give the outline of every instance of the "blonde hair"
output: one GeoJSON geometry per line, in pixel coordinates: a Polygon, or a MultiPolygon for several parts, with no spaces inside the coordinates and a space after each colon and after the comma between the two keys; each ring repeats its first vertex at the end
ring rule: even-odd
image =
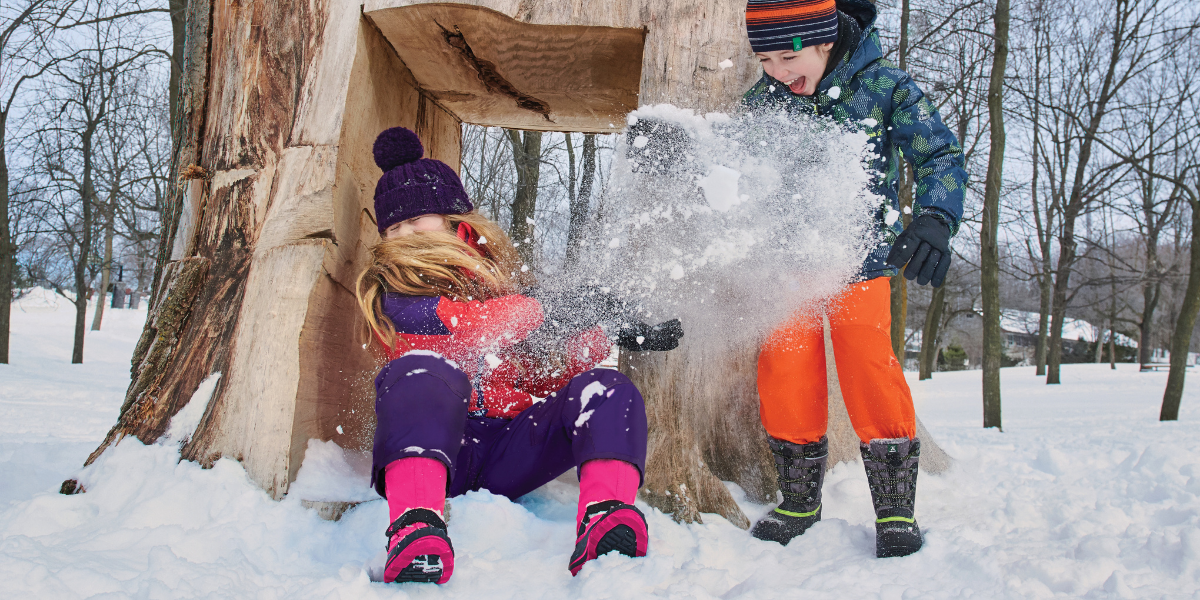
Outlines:
{"type": "Polygon", "coordinates": [[[385,239],[371,248],[371,262],[358,277],[355,288],[357,300],[365,322],[362,333],[366,342],[377,341],[394,350],[398,339],[394,325],[382,311],[382,299],[389,292],[412,296],[445,296],[453,300],[485,300],[516,293],[518,286],[532,285],[532,276],[522,270],[522,262],[509,238],[499,226],[475,211],[463,214],[443,215],[448,225],[448,230],[416,232],[399,238],[385,239]],[[479,234],[482,253],[463,241],[455,233],[460,223],[466,223],[479,234]]]}

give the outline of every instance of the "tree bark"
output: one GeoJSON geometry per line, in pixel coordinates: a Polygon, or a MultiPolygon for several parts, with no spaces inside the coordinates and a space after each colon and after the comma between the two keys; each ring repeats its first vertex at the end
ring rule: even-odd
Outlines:
{"type": "Polygon", "coordinates": [[[1042,55],[1041,50],[1042,22],[1039,18],[1035,26],[1035,42],[1034,46],[1035,58],[1035,76],[1032,128],[1033,141],[1032,161],[1031,198],[1039,253],[1038,260],[1039,315],[1037,340],[1035,350],[1036,376],[1045,376],[1052,289],[1052,264],[1050,254],[1052,215],[1051,211],[1047,210],[1047,219],[1043,223],[1039,198],[1040,153],[1041,147],[1040,141],[1041,87],[1042,83],[1041,68],[1042,55]]]}
{"type": "Polygon", "coordinates": [[[939,345],[936,340],[939,333],[939,327],[945,303],[946,287],[943,285],[932,290],[930,305],[926,312],[926,317],[922,334],[919,380],[931,379],[935,366],[939,345]]]}
{"type": "Polygon", "coordinates": [[[1192,335],[1200,308],[1200,187],[1190,200],[1191,214],[1191,231],[1189,273],[1179,317],[1176,322],[1171,342],[1170,369],[1160,414],[1160,421],[1173,421],[1178,419],[1187,368],[1187,361],[1192,335]]]}
{"type": "Polygon", "coordinates": [[[999,245],[998,241],[999,205],[1005,148],[1005,129],[1003,119],[1003,96],[1004,76],[1008,52],[1009,21],[1010,15],[1009,0],[997,0],[994,18],[995,25],[993,62],[988,94],[991,144],[986,178],[981,233],[981,277],[983,320],[983,426],[1002,429],[1001,408],[1000,371],[1003,351],[1003,339],[1000,324],[999,279],[999,245]]]}
{"type": "MultiPolygon", "coordinates": [[[[170,58],[169,91],[169,99],[170,121],[173,126],[177,121],[181,108],[180,104],[183,64],[186,46],[186,25],[189,0],[169,0],[168,4],[172,29],[172,53],[170,58]]],[[[175,140],[176,145],[179,140],[175,140]]]]}
{"type": "Polygon", "coordinates": [[[1051,265],[1048,255],[1042,255],[1047,257],[1043,260],[1042,271],[1039,276],[1039,313],[1037,346],[1035,350],[1036,376],[1046,376],[1046,370],[1049,329],[1049,324],[1053,291],[1051,265]]]}
{"type": "MultiPolygon", "coordinates": [[[[902,366],[905,364],[905,347],[907,311],[907,281],[901,272],[890,279],[890,302],[891,322],[890,333],[894,354],[902,366]]],[[[908,227],[912,217],[905,209],[911,210],[913,199],[913,173],[910,165],[903,163],[900,172],[899,202],[903,227],[908,227]]],[[[901,0],[900,35],[898,50],[898,63],[901,70],[906,70],[909,48],[910,0],[901,0]]]]}
{"type": "Polygon", "coordinates": [[[595,134],[585,134],[583,142],[581,168],[578,191],[571,199],[570,214],[566,254],[566,263],[569,267],[578,261],[579,252],[584,239],[584,229],[587,223],[590,212],[590,202],[596,167],[596,149],[595,134]]]}
{"type": "Polygon", "coordinates": [[[105,308],[104,294],[110,285],[113,259],[113,245],[115,233],[115,192],[110,192],[105,212],[104,239],[104,254],[101,265],[100,297],[94,314],[91,330],[96,331],[101,330],[102,321],[105,308]]]}
{"type": "Polygon", "coordinates": [[[542,132],[536,131],[520,132],[508,129],[507,134],[512,148],[517,174],[517,181],[515,195],[512,205],[512,213],[509,231],[510,238],[518,245],[518,250],[525,264],[533,268],[537,263],[534,218],[540,174],[542,132]]]}
{"type": "MultiPolygon", "coordinates": [[[[890,278],[890,305],[891,317],[890,332],[893,350],[902,367],[905,363],[906,351],[905,352],[907,309],[908,298],[907,289],[907,280],[901,271],[890,278]]],[[[911,224],[912,216],[906,209],[911,210],[913,203],[913,174],[912,167],[906,163],[901,170],[902,174],[899,195],[902,223],[905,228],[911,224]]]]}
{"type": "MultiPolygon", "coordinates": [[[[73,266],[75,291],[74,304],[76,311],[72,357],[72,364],[82,364],[84,357],[84,345],[86,329],[86,311],[89,300],[87,281],[87,267],[91,252],[93,220],[94,189],[93,172],[94,135],[95,125],[89,121],[88,128],[81,134],[82,186],[78,191],[82,218],[79,224],[81,231],[79,238],[78,256],[73,266]]],[[[97,299],[99,305],[103,304],[105,291],[101,290],[97,299]]]]}
{"type": "Polygon", "coordinates": [[[0,112],[0,364],[9,364],[9,358],[12,288],[15,266],[15,249],[12,240],[9,188],[9,173],[5,148],[8,111],[0,112]]]}

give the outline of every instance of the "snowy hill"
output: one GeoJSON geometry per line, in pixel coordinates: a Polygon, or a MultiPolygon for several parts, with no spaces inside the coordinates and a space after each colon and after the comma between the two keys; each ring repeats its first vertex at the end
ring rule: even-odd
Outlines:
{"type": "MultiPolygon", "coordinates": [[[[126,440],[82,473],[79,467],[115,420],[129,376],[129,358],[146,311],[107,311],[103,331],[88,333],[84,365],[69,365],[74,310],[68,303],[41,296],[13,310],[13,365],[0,365],[0,576],[5,598],[715,598],[1192,598],[1200,596],[1200,457],[1194,446],[1200,409],[1200,384],[1192,372],[1178,423],[1156,422],[1166,373],[1137,373],[1137,365],[1065,365],[1062,386],[1047,387],[1028,367],[1003,370],[1005,432],[980,430],[980,371],[938,373],[932,381],[911,381],[921,417],[942,446],[958,460],[949,474],[919,477],[917,516],[928,537],[925,549],[909,558],[874,559],[873,516],[861,464],[839,465],[827,475],[824,521],[787,547],[757,541],[717,516],[706,515],[704,525],[683,526],[647,507],[651,552],[645,559],[605,556],[572,578],[565,567],[572,547],[575,489],[556,482],[516,503],[482,492],[453,499],[450,531],[458,556],[454,578],[447,586],[372,584],[369,573],[380,558],[388,512],[382,500],[365,502],[337,522],[324,522],[294,499],[273,502],[229,459],[208,470],[178,459],[177,448],[126,440]],[[90,491],[70,497],[55,493],[61,480],[77,475],[90,491]]],[[[753,521],[770,507],[742,503],[753,521]]]]}

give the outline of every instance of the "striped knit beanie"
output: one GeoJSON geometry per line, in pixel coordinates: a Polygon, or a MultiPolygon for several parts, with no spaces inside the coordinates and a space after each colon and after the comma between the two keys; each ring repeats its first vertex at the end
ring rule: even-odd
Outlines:
{"type": "Polygon", "coordinates": [[[799,51],[804,48],[821,44],[836,42],[838,35],[838,18],[835,0],[747,0],[746,21],[750,43],[754,52],[765,52],[781,50],[799,51]]]}

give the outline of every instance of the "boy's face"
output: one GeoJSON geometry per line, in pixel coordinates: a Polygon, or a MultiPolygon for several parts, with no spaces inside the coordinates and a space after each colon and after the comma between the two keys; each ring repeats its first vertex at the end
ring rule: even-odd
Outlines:
{"type": "Polygon", "coordinates": [[[755,53],[757,57],[768,75],[788,86],[789,90],[798,95],[809,96],[814,94],[825,69],[833,42],[804,48],[798,52],[790,50],[781,50],[755,53]]]}

